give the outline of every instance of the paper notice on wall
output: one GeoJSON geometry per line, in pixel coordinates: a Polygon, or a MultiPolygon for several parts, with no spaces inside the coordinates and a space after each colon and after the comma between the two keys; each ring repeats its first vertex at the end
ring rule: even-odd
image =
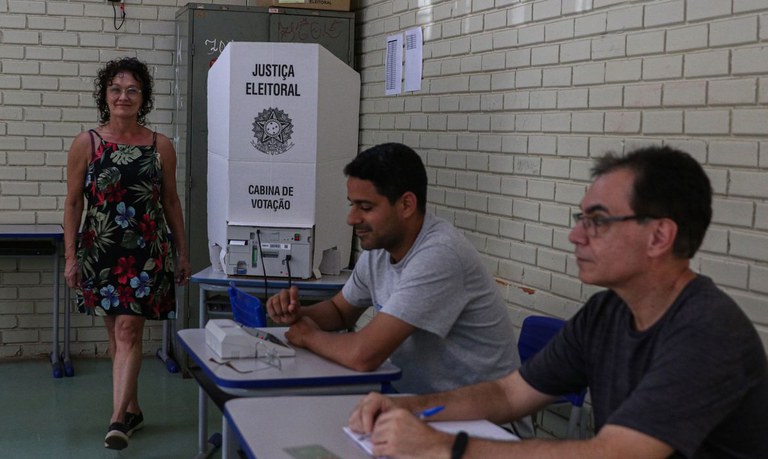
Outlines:
{"type": "Polygon", "coordinates": [[[402,83],[402,73],[403,51],[402,35],[392,35],[387,38],[387,42],[385,58],[385,95],[396,95],[401,93],[402,83]]]}
{"type": "Polygon", "coordinates": [[[422,52],[423,40],[422,29],[419,27],[410,29],[405,32],[405,80],[404,89],[406,92],[411,91],[421,91],[423,59],[422,52]]]}

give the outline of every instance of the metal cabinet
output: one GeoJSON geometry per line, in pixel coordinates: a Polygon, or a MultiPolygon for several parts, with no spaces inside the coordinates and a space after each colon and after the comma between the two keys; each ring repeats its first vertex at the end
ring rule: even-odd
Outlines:
{"type": "MultiPolygon", "coordinates": [[[[206,95],[207,71],[230,41],[273,42],[296,42],[319,43],[344,62],[354,68],[354,13],[302,9],[268,8],[190,3],[176,13],[175,93],[174,136],[180,167],[185,173],[179,177],[184,186],[179,186],[184,204],[186,233],[191,266],[194,272],[204,269],[209,263],[207,228],[207,105],[206,95]]],[[[195,314],[199,292],[195,285],[185,290],[180,328],[198,323],[195,314]]]]}

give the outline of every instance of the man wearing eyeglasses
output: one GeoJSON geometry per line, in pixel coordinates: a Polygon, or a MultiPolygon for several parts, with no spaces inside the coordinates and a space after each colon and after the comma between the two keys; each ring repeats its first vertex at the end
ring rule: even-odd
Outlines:
{"type": "Polygon", "coordinates": [[[768,365],[765,352],[753,324],[732,300],[709,279],[690,270],[689,262],[702,242],[711,217],[711,185],[701,166],[688,154],[669,148],[649,147],[621,157],[609,154],[598,160],[593,170],[595,178],[582,200],[569,239],[575,246],[575,257],[581,281],[608,289],[592,296],[548,346],[507,377],[447,392],[424,396],[390,399],[375,393],[363,398],[350,417],[350,426],[357,431],[371,434],[375,454],[395,457],[536,458],[552,457],[599,458],[731,457],[746,458],[768,458],[768,365]],[[538,411],[559,396],[589,386],[595,418],[595,437],[581,441],[527,441],[508,443],[470,439],[464,434],[453,436],[431,429],[410,414],[431,406],[446,406],[433,420],[485,418],[501,423],[538,411]]]}

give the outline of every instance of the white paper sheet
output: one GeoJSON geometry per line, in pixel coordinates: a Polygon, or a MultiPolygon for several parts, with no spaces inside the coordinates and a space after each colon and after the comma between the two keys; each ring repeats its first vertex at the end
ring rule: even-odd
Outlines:
{"type": "MultiPolygon", "coordinates": [[[[454,434],[464,430],[470,437],[487,439],[492,440],[515,441],[520,440],[517,436],[486,420],[472,420],[468,421],[440,421],[430,422],[427,424],[436,429],[447,433],[454,434]]],[[[373,446],[368,435],[359,434],[353,431],[348,427],[344,425],[343,429],[345,433],[370,455],[373,456],[373,446]]]]}
{"type": "Polygon", "coordinates": [[[402,83],[403,40],[401,35],[391,35],[387,39],[385,58],[385,95],[396,95],[401,93],[402,83]]]}
{"type": "Polygon", "coordinates": [[[405,31],[405,81],[404,88],[406,92],[411,91],[420,91],[422,82],[423,56],[423,38],[422,29],[420,27],[411,29],[405,31]]]}

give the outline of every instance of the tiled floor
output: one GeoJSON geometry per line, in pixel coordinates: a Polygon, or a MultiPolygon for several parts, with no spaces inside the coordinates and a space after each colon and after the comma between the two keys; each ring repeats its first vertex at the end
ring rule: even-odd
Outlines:
{"type": "MultiPolygon", "coordinates": [[[[75,458],[79,459],[102,458],[193,458],[197,451],[197,382],[191,378],[183,378],[180,373],[171,374],[157,358],[146,358],[143,363],[139,384],[140,401],[145,417],[145,427],[131,438],[128,448],[118,452],[104,448],[103,440],[111,413],[111,365],[107,359],[82,359],[74,361],[75,376],[54,380],[48,361],[43,359],[0,363],[0,458],[75,458]]],[[[220,431],[220,412],[209,402],[209,432],[220,431]]],[[[220,457],[220,453],[214,453],[213,458],[220,457]]]]}
{"type": "MultiPolygon", "coordinates": [[[[191,378],[183,378],[180,373],[171,374],[157,358],[146,358],[143,363],[139,384],[140,400],[145,417],[145,427],[132,437],[128,448],[118,452],[103,448],[103,441],[111,412],[111,365],[107,359],[80,359],[74,361],[75,377],[53,379],[49,362],[45,359],[4,362],[0,363],[0,457],[20,459],[31,458],[75,458],[80,459],[103,458],[125,458],[158,459],[193,458],[197,452],[197,382],[191,378]]],[[[567,426],[567,420],[554,411],[546,412],[537,436],[547,438],[563,436],[567,426]]],[[[220,431],[221,414],[213,403],[209,402],[208,433],[220,431]]],[[[220,450],[210,457],[220,458],[220,450]]]]}

